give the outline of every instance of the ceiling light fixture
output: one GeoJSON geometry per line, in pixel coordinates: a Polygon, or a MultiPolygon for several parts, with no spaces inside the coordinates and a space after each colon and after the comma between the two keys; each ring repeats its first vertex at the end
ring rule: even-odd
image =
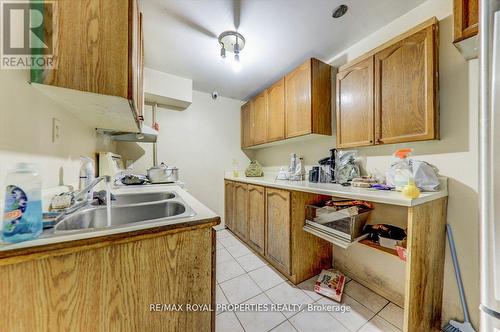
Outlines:
{"type": "Polygon", "coordinates": [[[220,51],[221,58],[226,59],[226,51],[229,52],[234,53],[234,59],[232,62],[232,67],[235,72],[239,72],[241,69],[240,53],[243,49],[245,45],[245,38],[239,33],[235,31],[225,31],[219,35],[218,40],[221,47],[221,53],[220,51]]]}

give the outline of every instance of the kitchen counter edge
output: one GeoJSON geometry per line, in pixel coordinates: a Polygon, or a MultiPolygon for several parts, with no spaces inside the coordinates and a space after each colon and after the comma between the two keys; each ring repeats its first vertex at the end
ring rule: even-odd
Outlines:
{"type": "Polygon", "coordinates": [[[448,196],[447,185],[447,178],[440,178],[441,184],[441,190],[434,192],[422,192],[420,197],[416,199],[410,199],[403,197],[402,193],[394,191],[384,191],[373,189],[350,187],[345,187],[339,184],[325,183],[313,183],[306,181],[298,181],[278,180],[268,177],[236,177],[226,174],[224,179],[230,181],[239,182],[275,188],[331,196],[342,198],[364,200],[377,203],[381,203],[409,207],[416,206],[448,196]]]}

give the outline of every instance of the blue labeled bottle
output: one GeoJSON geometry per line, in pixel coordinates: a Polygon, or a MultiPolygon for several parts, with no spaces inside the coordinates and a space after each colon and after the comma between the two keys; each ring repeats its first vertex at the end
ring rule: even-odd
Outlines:
{"type": "Polygon", "coordinates": [[[19,163],[15,170],[8,172],[5,182],[6,186],[4,211],[2,227],[2,238],[4,242],[19,242],[37,238],[42,232],[43,227],[42,218],[41,189],[41,179],[34,165],[25,163],[19,163]]]}

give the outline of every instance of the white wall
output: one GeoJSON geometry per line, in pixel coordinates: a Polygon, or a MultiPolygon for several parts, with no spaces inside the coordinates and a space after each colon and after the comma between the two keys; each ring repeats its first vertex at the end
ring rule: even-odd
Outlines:
{"type": "MultiPolygon", "coordinates": [[[[165,161],[169,165],[176,165],[180,170],[180,179],[185,182],[187,188],[194,196],[219,215],[224,216],[224,186],[223,179],[225,170],[232,169],[232,160],[237,158],[240,168],[245,168],[249,161],[247,157],[240,149],[240,107],[243,101],[221,97],[214,101],[210,94],[193,91],[193,101],[190,107],[183,111],[177,111],[160,108],[157,111],[157,121],[160,125],[160,134],[158,140],[158,162],[165,161]]],[[[117,144],[119,152],[127,159],[135,160],[133,167],[139,171],[143,172],[152,165],[152,144],[142,143],[121,143],[117,144]]],[[[145,117],[146,124],[151,122],[151,107],[147,106],[145,117]]]]}
{"type": "MultiPolygon", "coordinates": [[[[474,325],[478,327],[479,315],[479,259],[478,236],[478,129],[478,60],[467,63],[452,44],[452,29],[453,25],[452,12],[453,0],[430,0],[367,37],[340,54],[333,56],[329,63],[336,66],[351,60],[429,18],[435,15],[440,21],[440,90],[441,140],[358,149],[359,154],[364,157],[367,170],[385,172],[392,160],[391,155],[394,150],[403,147],[414,147],[416,158],[430,162],[439,168],[442,175],[449,177],[449,190],[448,221],[453,227],[469,307],[474,325]]],[[[265,166],[287,165],[289,152],[295,152],[304,156],[307,164],[314,164],[320,158],[328,155],[328,149],[335,146],[335,137],[324,137],[301,143],[288,144],[260,150],[256,154],[256,159],[265,166]]],[[[338,265],[364,266],[366,273],[375,273],[382,268],[396,276],[402,269],[396,265],[389,266],[386,259],[379,255],[379,260],[371,248],[357,247],[351,251],[335,250],[335,260],[338,265]]],[[[448,248],[447,247],[444,279],[443,320],[462,317],[448,248]]]]}
{"type": "Polygon", "coordinates": [[[73,184],[78,183],[79,170],[80,166],[79,155],[89,156],[93,158],[96,151],[107,150],[113,151],[115,146],[96,135],[95,130],[84,125],[68,111],[29,84],[29,72],[25,70],[0,70],[0,207],[3,202],[4,189],[2,189],[6,171],[13,168],[17,162],[31,162],[37,164],[42,178],[42,184],[44,188],[49,188],[64,184],[73,184]],[[60,143],[52,144],[52,121],[54,117],[59,119],[62,127],[60,143]]]}

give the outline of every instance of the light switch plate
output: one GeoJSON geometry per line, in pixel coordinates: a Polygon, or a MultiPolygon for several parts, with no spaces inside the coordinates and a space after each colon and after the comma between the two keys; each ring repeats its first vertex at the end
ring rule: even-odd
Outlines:
{"type": "Polygon", "coordinates": [[[52,125],[52,142],[55,143],[59,143],[61,139],[61,130],[62,132],[61,122],[59,119],[55,118],[53,118],[52,125]]]}

